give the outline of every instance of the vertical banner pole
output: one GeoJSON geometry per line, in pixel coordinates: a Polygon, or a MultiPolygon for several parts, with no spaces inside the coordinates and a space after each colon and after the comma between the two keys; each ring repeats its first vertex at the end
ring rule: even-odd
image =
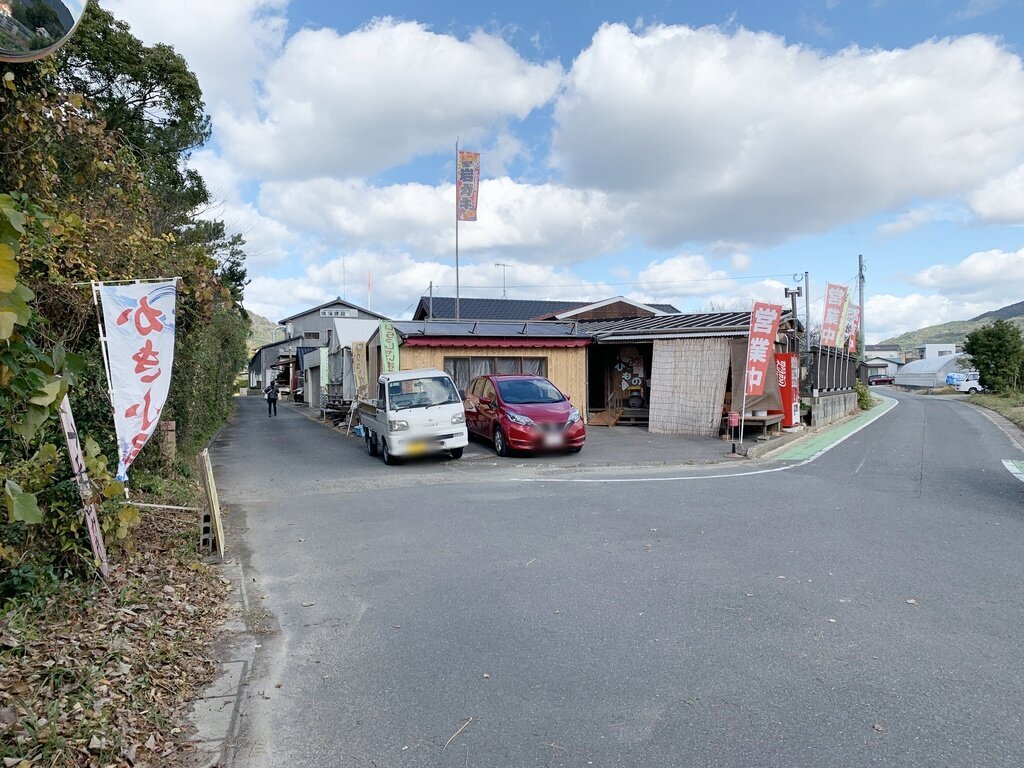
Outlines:
{"type": "Polygon", "coordinates": [[[747,385],[748,363],[750,352],[750,338],[751,332],[750,327],[753,322],[753,313],[755,302],[752,301],[750,317],[748,323],[748,336],[744,360],[743,381],[743,396],[741,400],[739,435],[739,442],[742,447],[743,443],[745,426],[745,417],[747,394],[747,385]]]}
{"type": "Polygon", "coordinates": [[[460,279],[459,256],[459,201],[458,194],[459,172],[459,142],[457,136],[455,151],[456,198],[455,235],[455,253],[456,275],[456,320],[460,320],[460,279]]]}
{"type": "Polygon", "coordinates": [[[106,334],[99,302],[99,288],[104,284],[101,282],[91,281],[91,286],[99,333],[99,338],[101,346],[101,351],[108,388],[107,387],[108,400],[113,408],[113,393],[109,359],[106,334]]]}
{"type": "Polygon", "coordinates": [[[109,578],[109,566],[103,538],[98,521],[98,513],[92,489],[89,481],[82,449],[68,397],[65,395],[59,407],[60,418],[69,454],[73,475],[84,505],[83,512],[93,553],[100,571],[104,578],[109,578]]]}

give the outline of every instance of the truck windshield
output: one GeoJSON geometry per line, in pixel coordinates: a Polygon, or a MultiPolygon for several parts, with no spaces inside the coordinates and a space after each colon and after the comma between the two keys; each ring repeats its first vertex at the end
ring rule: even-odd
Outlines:
{"type": "Polygon", "coordinates": [[[413,408],[427,407],[439,405],[460,403],[461,399],[451,380],[447,377],[424,377],[388,383],[388,392],[390,409],[395,411],[413,408]]]}

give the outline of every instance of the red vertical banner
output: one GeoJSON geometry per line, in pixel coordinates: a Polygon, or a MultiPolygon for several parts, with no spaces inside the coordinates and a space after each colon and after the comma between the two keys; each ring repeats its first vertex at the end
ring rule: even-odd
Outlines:
{"type": "Polygon", "coordinates": [[[774,346],[783,309],[780,305],[775,305],[757,302],[754,306],[751,314],[744,379],[746,397],[764,395],[766,377],[768,372],[769,361],[774,352],[774,346]]]}
{"type": "Polygon", "coordinates": [[[848,290],[846,286],[828,283],[826,292],[823,323],[820,338],[820,346],[827,347],[836,347],[842,333],[845,329],[840,327],[848,290]]]}
{"type": "Polygon", "coordinates": [[[474,152],[458,151],[456,182],[457,212],[457,221],[464,222],[477,220],[477,212],[480,170],[480,153],[474,152]]]}

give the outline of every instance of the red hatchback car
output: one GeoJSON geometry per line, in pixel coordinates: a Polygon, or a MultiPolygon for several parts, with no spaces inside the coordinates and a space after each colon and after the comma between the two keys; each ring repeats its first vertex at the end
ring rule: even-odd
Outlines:
{"type": "Polygon", "coordinates": [[[579,410],[571,405],[568,398],[543,376],[493,374],[474,378],[466,391],[465,404],[467,426],[470,432],[492,441],[499,456],[505,456],[511,451],[567,450],[572,453],[580,451],[585,441],[586,431],[579,410]]]}

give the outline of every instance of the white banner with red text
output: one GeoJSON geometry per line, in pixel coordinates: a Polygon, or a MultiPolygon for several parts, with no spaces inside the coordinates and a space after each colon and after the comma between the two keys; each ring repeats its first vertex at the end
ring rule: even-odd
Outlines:
{"type": "Polygon", "coordinates": [[[174,353],[176,280],[123,284],[97,284],[97,292],[101,300],[110,389],[118,447],[117,479],[126,481],[128,469],[155,430],[168,395],[174,353]]]}

